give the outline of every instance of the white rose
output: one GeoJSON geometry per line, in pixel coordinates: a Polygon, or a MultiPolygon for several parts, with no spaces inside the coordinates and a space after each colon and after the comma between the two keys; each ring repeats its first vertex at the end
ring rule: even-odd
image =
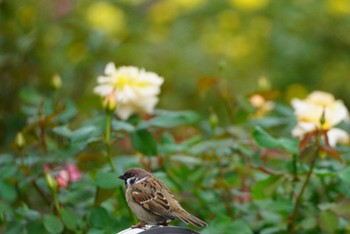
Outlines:
{"type": "Polygon", "coordinates": [[[152,72],[148,72],[143,69],[131,66],[123,66],[118,68],[117,69],[113,63],[108,63],[105,69],[105,76],[99,76],[97,80],[99,84],[98,86],[94,88],[94,92],[102,97],[106,97],[112,93],[115,97],[117,105],[116,114],[123,119],[127,119],[132,113],[147,113],[151,114],[153,112],[154,108],[158,101],[157,95],[160,93],[160,87],[165,79],[152,72]]]}
{"type": "Polygon", "coordinates": [[[341,122],[349,119],[349,114],[347,109],[341,100],[335,100],[334,96],[328,93],[320,91],[315,91],[308,96],[305,100],[295,99],[292,100],[292,106],[293,106],[298,123],[296,127],[292,131],[292,136],[302,137],[306,133],[310,132],[316,129],[328,130],[328,137],[330,145],[334,146],[338,142],[342,142],[344,143],[349,142],[349,135],[344,130],[333,127],[341,122]],[[321,117],[324,112],[324,122],[321,126],[321,117]]]}

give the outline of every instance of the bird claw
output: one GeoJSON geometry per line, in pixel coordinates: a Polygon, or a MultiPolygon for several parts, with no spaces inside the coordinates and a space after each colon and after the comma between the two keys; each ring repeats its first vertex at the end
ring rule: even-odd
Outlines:
{"type": "Polygon", "coordinates": [[[168,226],[169,222],[170,221],[165,221],[162,223],[157,224],[157,226],[168,226]]]}
{"type": "Polygon", "coordinates": [[[131,228],[144,228],[145,227],[147,223],[143,221],[140,221],[140,222],[136,224],[131,226],[131,228]]]}

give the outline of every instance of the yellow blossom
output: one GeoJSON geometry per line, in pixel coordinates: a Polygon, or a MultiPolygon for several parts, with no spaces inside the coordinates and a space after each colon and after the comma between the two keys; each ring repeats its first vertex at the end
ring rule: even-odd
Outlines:
{"type": "Polygon", "coordinates": [[[21,149],[23,148],[26,142],[24,136],[22,132],[18,132],[16,135],[15,139],[15,143],[18,148],[21,149]]]}
{"type": "Polygon", "coordinates": [[[86,16],[87,21],[93,28],[104,31],[106,34],[111,35],[118,33],[120,33],[124,30],[125,26],[125,16],[123,11],[115,5],[108,2],[103,1],[99,1],[94,3],[87,9],[86,16]]]}
{"type": "Polygon", "coordinates": [[[232,10],[223,10],[218,16],[218,24],[220,28],[228,30],[234,30],[238,28],[240,24],[240,18],[238,14],[232,10]]]}
{"type": "Polygon", "coordinates": [[[230,0],[230,2],[233,6],[238,8],[238,9],[250,11],[262,9],[263,8],[268,4],[269,0],[230,0]]]}
{"type": "Polygon", "coordinates": [[[53,75],[51,82],[52,87],[57,90],[59,90],[62,86],[62,81],[60,75],[56,73],[56,74],[53,75]]]}
{"type": "Polygon", "coordinates": [[[253,94],[249,99],[250,102],[256,109],[255,117],[259,118],[263,117],[266,113],[272,110],[275,106],[274,102],[270,101],[267,101],[262,95],[258,94],[253,94]]]}
{"type": "Polygon", "coordinates": [[[350,1],[348,0],[328,0],[327,3],[328,7],[332,14],[333,13],[339,15],[346,15],[350,14],[350,1]]]}
{"type": "Polygon", "coordinates": [[[18,17],[22,25],[29,26],[33,25],[35,22],[36,21],[38,12],[37,11],[34,5],[28,5],[19,9],[18,13],[18,17]]]}
{"type": "Polygon", "coordinates": [[[155,23],[160,24],[167,23],[172,21],[179,15],[180,11],[180,9],[177,4],[173,1],[158,1],[152,5],[149,15],[150,19],[155,23]]]}
{"type": "Polygon", "coordinates": [[[113,111],[115,110],[117,106],[117,102],[115,96],[115,94],[116,93],[112,92],[106,96],[105,97],[102,104],[105,109],[109,111],[113,111]]]}
{"type": "Polygon", "coordinates": [[[195,9],[199,7],[204,1],[205,0],[160,0],[162,1],[157,1],[151,6],[149,16],[151,20],[155,23],[160,24],[168,23],[172,21],[185,11],[190,11],[195,9]]]}

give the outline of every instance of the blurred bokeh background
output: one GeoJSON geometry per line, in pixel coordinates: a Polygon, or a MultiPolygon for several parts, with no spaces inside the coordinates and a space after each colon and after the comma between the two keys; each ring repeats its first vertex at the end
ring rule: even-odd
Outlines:
{"type": "Polygon", "coordinates": [[[220,108],[220,99],[218,93],[232,92],[236,95],[245,95],[263,85],[272,86],[280,100],[288,102],[291,96],[302,96],[311,90],[319,89],[333,93],[349,106],[350,42],[350,2],[346,0],[193,0],[106,0],[102,1],[54,0],[50,1],[38,0],[0,0],[0,135],[0,145],[6,145],[25,124],[26,120],[19,107],[21,98],[34,90],[38,90],[43,93],[52,88],[52,77],[59,75],[62,80],[62,93],[76,102],[81,113],[87,110],[91,111],[91,106],[100,106],[99,100],[92,92],[97,76],[102,73],[106,63],[112,61],[118,65],[131,65],[138,66],[157,73],[165,78],[159,107],[176,110],[194,108],[202,112],[209,112],[210,108],[220,108]]]}

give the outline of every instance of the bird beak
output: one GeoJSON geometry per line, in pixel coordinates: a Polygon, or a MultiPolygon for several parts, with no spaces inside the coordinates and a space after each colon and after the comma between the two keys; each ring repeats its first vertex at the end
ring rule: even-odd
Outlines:
{"type": "Polygon", "coordinates": [[[117,178],[124,180],[125,180],[125,178],[124,174],[122,175],[121,175],[117,178]]]}

